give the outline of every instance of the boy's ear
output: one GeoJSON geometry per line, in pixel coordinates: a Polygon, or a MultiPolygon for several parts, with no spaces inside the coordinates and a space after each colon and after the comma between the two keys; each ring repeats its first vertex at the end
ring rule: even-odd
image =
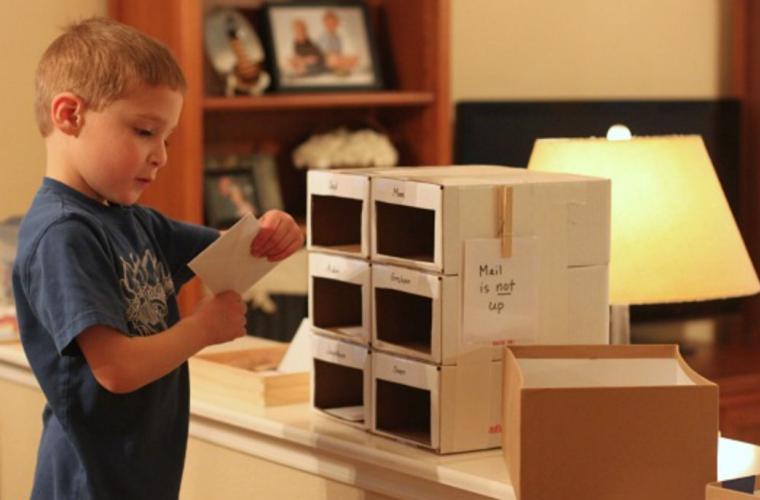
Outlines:
{"type": "Polygon", "coordinates": [[[51,119],[54,126],[65,134],[77,136],[80,131],[84,121],[84,115],[85,105],[83,100],[78,96],[69,92],[63,92],[53,97],[51,104],[51,119]]]}

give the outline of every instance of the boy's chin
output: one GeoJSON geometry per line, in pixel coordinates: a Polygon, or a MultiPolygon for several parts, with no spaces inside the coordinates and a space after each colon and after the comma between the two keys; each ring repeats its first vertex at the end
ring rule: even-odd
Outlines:
{"type": "Polygon", "coordinates": [[[112,205],[129,206],[136,204],[139,200],[142,194],[143,193],[137,194],[124,194],[111,196],[106,198],[107,202],[112,205]]]}

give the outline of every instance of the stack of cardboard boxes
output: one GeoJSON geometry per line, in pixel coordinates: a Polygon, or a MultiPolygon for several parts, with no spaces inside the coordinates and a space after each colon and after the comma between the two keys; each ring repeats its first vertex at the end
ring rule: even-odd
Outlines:
{"type": "Polygon", "coordinates": [[[499,447],[501,443],[502,355],[504,344],[603,344],[608,342],[608,289],[610,181],[572,175],[539,173],[504,167],[467,166],[325,171],[308,172],[309,313],[314,333],[314,371],[312,397],[314,408],[377,433],[444,453],[499,447]]]}

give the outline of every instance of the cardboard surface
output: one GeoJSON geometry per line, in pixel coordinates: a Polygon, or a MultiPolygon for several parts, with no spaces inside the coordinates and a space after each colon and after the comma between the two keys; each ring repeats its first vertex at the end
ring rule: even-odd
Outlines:
{"type": "Polygon", "coordinates": [[[434,365],[377,351],[372,351],[372,432],[433,450],[441,454],[497,448],[501,445],[501,398],[502,364],[500,360],[491,360],[490,352],[474,352],[462,357],[459,364],[450,366],[434,365]]]}
{"type": "Polygon", "coordinates": [[[627,345],[623,346],[514,346],[506,348],[504,362],[504,453],[516,491],[522,500],[569,499],[605,500],[613,498],[623,500],[645,499],[690,500],[703,497],[706,483],[715,480],[717,469],[718,387],[697,374],[684,363],[674,346],[627,345]]]}

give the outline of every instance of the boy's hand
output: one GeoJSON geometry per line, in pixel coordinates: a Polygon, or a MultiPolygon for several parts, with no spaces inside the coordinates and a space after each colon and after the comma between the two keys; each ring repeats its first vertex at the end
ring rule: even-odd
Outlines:
{"type": "Polygon", "coordinates": [[[270,261],[280,261],[289,256],[304,244],[304,234],[290,215],[279,210],[270,210],[259,219],[260,229],[250,246],[251,254],[256,257],[265,257],[270,261]]]}
{"type": "Polygon", "coordinates": [[[215,296],[204,299],[191,316],[197,321],[209,345],[230,341],[246,334],[246,307],[238,293],[231,291],[226,291],[215,296]]]}

